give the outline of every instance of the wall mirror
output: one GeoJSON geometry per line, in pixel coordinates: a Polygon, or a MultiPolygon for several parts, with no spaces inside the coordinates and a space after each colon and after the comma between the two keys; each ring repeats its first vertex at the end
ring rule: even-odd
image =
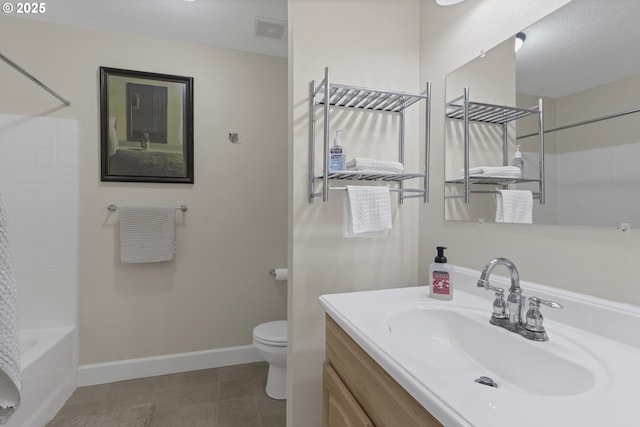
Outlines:
{"type": "Polygon", "coordinates": [[[531,218],[534,224],[576,225],[617,227],[621,224],[640,225],[640,65],[635,45],[640,39],[640,2],[628,0],[574,0],[521,31],[526,37],[521,48],[515,53],[515,35],[446,76],[446,89],[445,220],[501,222],[495,215],[501,203],[498,191],[504,189],[527,190],[533,195],[531,218]],[[465,169],[511,165],[516,145],[520,145],[524,163],[524,179],[479,180],[464,174],[465,169]],[[464,109],[466,93],[469,115],[456,114],[456,107],[464,109]],[[474,106],[480,108],[480,119],[472,118],[474,106]],[[506,111],[491,111],[494,106],[509,106],[506,111]],[[507,120],[508,114],[523,114],[507,120]],[[486,125],[487,118],[497,122],[486,125]],[[539,104],[542,114],[535,110],[539,104]],[[469,149],[465,153],[465,139],[469,149]]]}

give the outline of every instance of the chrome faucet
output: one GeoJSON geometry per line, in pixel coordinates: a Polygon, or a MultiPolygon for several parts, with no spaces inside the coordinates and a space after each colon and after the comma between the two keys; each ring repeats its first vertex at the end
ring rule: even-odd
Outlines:
{"type": "Polygon", "coordinates": [[[491,260],[485,265],[476,286],[494,291],[496,297],[493,303],[493,313],[490,320],[491,324],[502,327],[510,331],[515,332],[529,339],[539,341],[547,341],[548,337],[542,324],[543,318],[539,310],[540,303],[556,308],[563,308],[559,303],[543,300],[536,297],[531,297],[531,307],[524,320],[523,309],[526,298],[522,293],[519,281],[519,273],[514,263],[506,258],[499,257],[491,260]],[[492,270],[499,265],[504,265],[510,274],[511,283],[506,303],[504,301],[504,289],[491,286],[489,280],[492,270]]]}

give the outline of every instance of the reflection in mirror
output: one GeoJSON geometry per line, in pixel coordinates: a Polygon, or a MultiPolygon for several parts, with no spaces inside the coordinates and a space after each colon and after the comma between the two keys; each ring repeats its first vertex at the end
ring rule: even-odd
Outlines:
{"type": "Polygon", "coordinates": [[[127,112],[127,138],[131,141],[141,141],[144,137],[159,143],[167,144],[167,113],[168,87],[136,83],[130,82],[126,82],[127,112]]]}
{"type": "MultiPolygon", "coordinates": [[[[507,133],[507,164],[511,165],[514,145],[520,144],[524,160],[525,178],[533,178],[542,164],[544,173],[544,205],[535,200],[532,205],[533,222],[537,224],[584,225],[616,227],[622,223],[640,224],[640,170],[635,159],[640,158],[640,95],[640,56],[632,54],[640,37],[640,26],[636,26],[640,13],[640,2],[623,0],[604,2],[596,0],[575,0],[522,31],[526,34],[526,42],[515,54],[513,37],[447,76],[446,96],[449,101],[461,95],[461,87],[469,86],[472,100],[529,108],[542,98],[544,113],[544,156],[540,158],[536,120],[521,120],[510,124],[507,133]]],[[[482,186],[488,193],[471,193],[467,204],[459,196],[461,184],[446,184],[445,218],[449,220],[494,221],[499,201],[494,192],[504,188],[536,192],[538,184],[534,182],[503,186],[482,186]]],[[[469,167],[505,164],[499,136],[487,130],[474,130],[473,123],[470,127],[470,146],[469,167]]],[[[448,118],[446,141],[446,181],[458,178],[463,167],[460,151],[460,124],[448,118]]]]}

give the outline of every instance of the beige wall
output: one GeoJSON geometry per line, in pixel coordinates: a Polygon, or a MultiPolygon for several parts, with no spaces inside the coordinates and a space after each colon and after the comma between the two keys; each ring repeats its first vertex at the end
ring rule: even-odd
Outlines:
{"type": "MultiPolygon", "coordinates": [[[[408,200],[399,208],[393,198],[393,229],[383,237],[343,239],[342,233],[343,193],[332,191],[326,204],[319,200],[309,205],[307,188],[309,145],[309,89],[311,80],[322,81],[325,66],[331,66],[332,80],[337,83],[413,92],[425,89],[418,79],[419,5],[418,0],[382,1],[352,0],[341,1],[289,0],[290,122],[291,131],[290,162],[290,230],[289,262],[292,269],[289,284],[289,375],[288,426],[316,427],[321,425],[321,369],[324,356],[324,313],[317,299],[322,294],[413,285],[417,280],[418,245],[417,216],[420,200],[408,200]]],[[[386,116],[336,110],[332,129],[344,129],[342,141],[349,157],[387,155],[376,146],[379,141],[397,156],[397,139],[391,137],[394,120],[386,116]],[[369,138],[368,148],[361,144],[369,138]]],[[[407,137],[406,169],[419,172],[418,142],[419,109],[407,116],[407,137]]]]}
{"type": "MultiPolygon", "coordinates": [[[[434,160],[432,170],[432,202],[420,209],[420,260],[428,259],[437,243],[449,246],[448,258],[451,263],[479,270],[492,257],[505,256],[513,260],[519,268],[522,279],[634,304],[640,304],[640,290],[635,284],[635,265],[640,255],[639,234],[622,233],[614,228],[509,225],[448,222],[443,221],[443,164],[434,160]]],[[[444,139],[444,121],[435,119],[444,114],[444,78],[447,73],[474,58],[480,50],[490,48],[566,2],[565,0],[549,0],[534,2],[523,0],[497,0],[469,1],[454,7],[439,9],[432,0],[423,0],[422,5],[421,79],[431,79],[434,85],[432,147],[432,159],[443,159],[443,146],[437,143],[444,139]]],[[[428,262],[420,262],[420,278],[427,278],[428,262]]]]}
{"type": "MultiPolygon", "coordinates": [[[[564,125],[637,108],[637,95],[640,90],[640,75],[638,75],[605,84],[583,91],[562,97],[557,99],[557,122],[564,125]]],[[[558,153],[562,153],[635,143],[638,139],[638,115],[634,114],[558,132],[558,153]]]]}
{"type": "Polygon", "coordinates": [[[251,344],[253,327],[261,322],[285,317],[286,283],[275,283],[268,274],[269,268],[286,266],[287,200],[286,110],[287,72],[285,59],[105,32],[90,31],[10,17],[0,17],[0,39],[11,40],[1,51],[71,101],[71,107],[56,110],[59,102],[3,63],[0,64],[0,112],[74,118],[79,121],[80,157],[80,278],[79,283],[80,363],[85,364],[251,344]],[[195,97],[195,184],[100,183],[98,70],[100,66],[193,76],[195,97]],[[160,265],[121,265],[118,248],[118,214],[106,211],[108,203],[123,205],[188,204],[189,211],[178,215],[176,261],[160,265]],[[240,142],[234,145],[226,139],[229,132],[239,132],[240,142]]]}

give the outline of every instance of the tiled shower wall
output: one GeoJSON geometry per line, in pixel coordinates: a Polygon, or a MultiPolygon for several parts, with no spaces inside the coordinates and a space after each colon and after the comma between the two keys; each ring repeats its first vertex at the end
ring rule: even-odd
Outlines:
{"type": "Polygon", "coordinates": [[[78,126],[75,120],[0,114],[0,183],[6,209],[12,259],[18,293],[19,319],[20,329],[42,328],[64,326],[76,326],[78,309],[78,192],[78,126]]]}

